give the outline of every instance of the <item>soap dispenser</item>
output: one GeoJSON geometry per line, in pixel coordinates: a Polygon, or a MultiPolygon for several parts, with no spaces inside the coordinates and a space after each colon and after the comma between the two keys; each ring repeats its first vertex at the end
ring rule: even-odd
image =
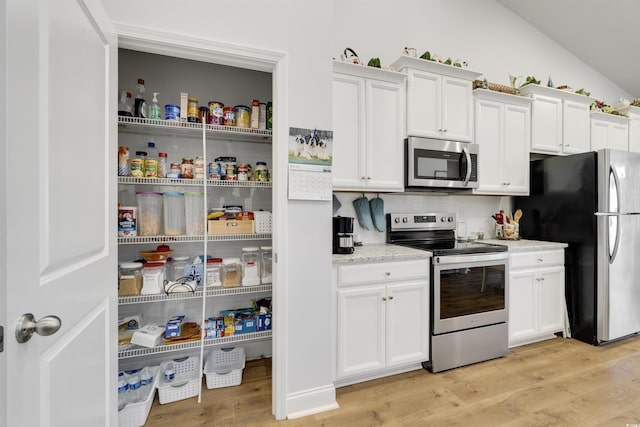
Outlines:
{"type": "Polygon", "coordinates": [[[153,94],[153,98],[149,111],[149,118],[157,120],[161,119],[161,110],[158,104],[157,95],[160,93],[154,92],[153,94]]]}

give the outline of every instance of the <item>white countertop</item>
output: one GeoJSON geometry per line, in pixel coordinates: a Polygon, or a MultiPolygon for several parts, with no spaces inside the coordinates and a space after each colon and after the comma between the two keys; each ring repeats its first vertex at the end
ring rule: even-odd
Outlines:
{"type": "Polygon", "coordinates": [[[518,252],[540,251],[545,250],[562,249],[568,247],[566,243],[542,241],[530,240],[513,240],[491,239],[485,239],[477,242],[482,242],[486,243],[504,245],[508,247],[508,251],[512,253],[518,252]]]}
{"type": "Polygon", "coordinates": [[[332,255],[333,264],[339,264],[365,262],[398,261],[416,259],[428,259],[432,256],[430,252],[391,244],[366,244],[362,246],[356,247],[354,253],[345,255],[335,254],[332,255]]]}

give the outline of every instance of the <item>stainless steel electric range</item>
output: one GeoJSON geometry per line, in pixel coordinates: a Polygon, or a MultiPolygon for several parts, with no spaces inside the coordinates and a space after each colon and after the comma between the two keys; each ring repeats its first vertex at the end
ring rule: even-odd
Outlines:
{"type": "Polygon", "coordinates": [[[459,241],[455,239],[456,217],[454,213],[387,213],[387,242],[431,252],[430,328],[430,360],[422,364],[433,373],[503,356],[508,352],[507,306],[508,296],[508,255],[506,246],[489,244],[476,241],[459,241]]]}

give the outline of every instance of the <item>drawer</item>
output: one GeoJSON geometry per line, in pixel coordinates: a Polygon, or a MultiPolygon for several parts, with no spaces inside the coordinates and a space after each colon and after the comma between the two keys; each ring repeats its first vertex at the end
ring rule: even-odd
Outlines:
{"type": "Polygon", "coordinates": [[[362,264],[338,267],[338,286],[348,286],[357,285],[375,282],[390,282],[421,279],[428,280],[429,274],[430,260],[419,260],[414,261],[407,261],[369,264],[362,264]]]}
{"type": "Polygon", "coordinates": [[[547,266],[558,265],[564,265],[564,250],[550,250],[546,251],[542,251],[519,253],[514,253],[510,254],[510,270],[516,269],[547,266]]]}

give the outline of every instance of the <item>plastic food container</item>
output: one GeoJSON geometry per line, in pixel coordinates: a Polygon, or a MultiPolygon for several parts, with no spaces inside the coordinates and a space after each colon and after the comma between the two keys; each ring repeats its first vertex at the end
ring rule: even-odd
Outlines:
{"type": "Polygon", "coordinates": [[[235,122],[237,127],[242,128],[249,128],[250,124],[250,109],[248,106],[240,105],[235,105],[235,122]]]}
{"type": "Polygon", "coordinates": [[[164,235],[182,235],[186,233],[185,216],[185,198],[183,193],[179,192],[166,192],[162,194],[163,202],[164,224],[164,235]]]}
{"type": "Polygon", "coordinates": [[[184,192],[185,202],[186,230],[187,235],[204,235],[204,193],[200,192],[184,192]]]}
{"type": "Polygon", "coordinates": [[[137,232],[139,236],[153,236],[161,234],[162,202],[162,197],[161,193],[155,192],[136,192],[138,215],[138,230],[137,232]]]}
{"type": "Polygon", "coordinates": [[[227,258],[223,260],[221,268],[221,279],[222,287],[226,288],[230,288],[237,287],[241,286],[242,280],[242,267],[239,258],[227,258]]]}
{"type": "Polygon", "coordinates": [[[243,271],[242,286],[255,286],[260,284],[260,255],[258,247],[242,247],[242,265],[243,271]]]}

